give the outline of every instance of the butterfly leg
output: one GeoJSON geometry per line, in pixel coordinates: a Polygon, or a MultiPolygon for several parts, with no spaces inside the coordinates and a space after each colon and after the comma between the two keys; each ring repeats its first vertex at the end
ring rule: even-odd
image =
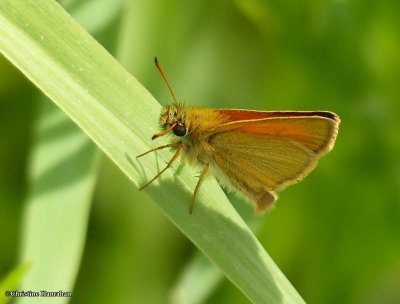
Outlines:
{"type": "Polygon", "coordinates": [[[177,142],[173,143],[157,147],[150,150],[135,157],[138,158],[139,158],[149,153],[159,150],[164,149],[170,147],[176,147],[180,145],[182,143],[180,142],[177,142]]]}
{"type": "MultiPolygon", "coordinates": [[[[180,153],[183,146],[179,141],[179,147],[178,145],[175,153],[169,162],[168,162],[166,167],[162,170],[153,178],[149,181],[143,186],[139,189],[140,191],[147,187],[149,185],[155,180],[164,172],[169,168],[170,168],[172,164],[178,157],[180,153]]],[[[173,144],[162,146],[155,149],[152,149],[155,150],[164,148],[168,146],[172,147],[176,146],[176,142],[175,145],[173,144]]],[[[152,150],[145,153],[145,154],[152,151],[152,150]]]]}
{"type": "Polygon", "coordinates": [[[189,210],[189,213],[192,214],[194,206],[195,200],[197,194],[201,184],[208,171],[209,167],[209,164],[206,164],[203,169],[200,175],[199,174],[199,179],[196,185],[193,195],[191,203],[189,210]]]}

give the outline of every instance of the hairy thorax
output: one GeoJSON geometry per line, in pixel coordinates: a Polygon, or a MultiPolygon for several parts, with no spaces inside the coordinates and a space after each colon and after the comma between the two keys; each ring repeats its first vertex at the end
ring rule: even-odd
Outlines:
{"type": "Polygon", "coordinates": [[[163,109],[160,119],[161,128],[165,130],[175,124],[180,124],[186,127],[186,134],[178,139],[183,143],[183,148],[182,150],[184,159],[192,164],[200,163],[203,164],[212,164],[213,147],[210,144],[210,135],[213,133],[212,130],[226,122],[227,118],[216,111],[204,108],[192,107],[178,107],[171,105],[163,109]]]}

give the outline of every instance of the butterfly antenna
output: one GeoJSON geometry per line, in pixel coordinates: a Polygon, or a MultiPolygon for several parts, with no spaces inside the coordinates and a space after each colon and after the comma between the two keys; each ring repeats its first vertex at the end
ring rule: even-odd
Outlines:
{"type": "Polygon", "coordinates": [[[156,56],[155,59],[155,64],[160,73],[166,84],[172,96],[174,103],[174,104],[177,108],[179,105],[176,98],[171,86],[166,76],[162,67],[157,58],[156,56]]]}

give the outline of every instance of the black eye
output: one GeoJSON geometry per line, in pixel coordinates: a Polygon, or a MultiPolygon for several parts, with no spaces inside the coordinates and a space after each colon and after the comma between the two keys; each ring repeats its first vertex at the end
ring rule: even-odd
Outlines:
{"type": "Polygon", "coordinates": [[[176,136],[180,136],[181,137],[186,135],[186,128],[184,124],[180,123],[179,123],[173,128],[173,132],[176,136]]]}

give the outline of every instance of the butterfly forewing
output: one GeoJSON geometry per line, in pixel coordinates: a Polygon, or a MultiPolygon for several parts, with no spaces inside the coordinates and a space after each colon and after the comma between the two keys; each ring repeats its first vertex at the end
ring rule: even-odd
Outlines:
{"type": "Polygon", "coordinates": [[[300,180],[314,168],[319,158],[324,151],[328,151],[336,135],[337,129],[336,120],[320,117],[297,118],[270,118],[258,120],[230,122],[210,131],[209,142],[213,148],[215,164],[218,168],[232,184],[246,194],[256,204],[259,211],[263,211],[271,202],[263,204],[267,194],[274,190],[278,191],[300,180]]]}
{"type": "MultiPolygon", "coordinates": [[[[317,153],[328,151],[331,149],[336,137],[338,128],[339,120],[336,115],[330,118],[319,116],[303,116],[299,117],[271,117],[271,118],[236,121],[229,122],[215,128],[208,130],[210,138],[227,131],[235,131],[247,134],[251,138],[258,135],[268,135],[296,142],[317,153]]],[[[321,112],[324,113],[335,114],[328,112],[321,112]]],[[[309,114],[314,112],[305,112],[309,114]]],[[[272,113],[270,112],[261,112],[264,113],[272,113]]]]}
{"type": "Polygon", "coordinates": [[[213,111],[215,111],[222,115],[226,117],[229,122],[237,121],[250,120],[270,118],[286,118],[303,117],[301,118],[310,117],[324,117],[333,120],[338,120],[337,114],[327,111],[257,111],[253,110],[233,109],[217,109],[213,111]]]}

